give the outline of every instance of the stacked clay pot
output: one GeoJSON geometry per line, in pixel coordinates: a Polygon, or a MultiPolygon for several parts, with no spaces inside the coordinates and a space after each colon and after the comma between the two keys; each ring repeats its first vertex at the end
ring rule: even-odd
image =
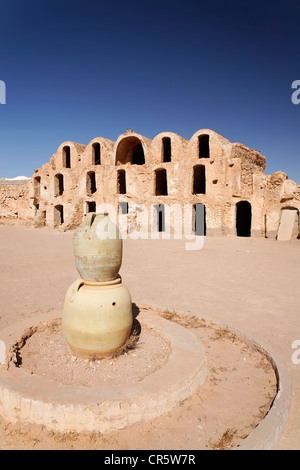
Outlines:
{"type": "Polygon", "coordinates": [[[74,234],[73,245],[76,267],[80,276],[69,288],[65,298],[62,323],[63,332],[66,340],[74,355],[79,357],[99,359],[111,355],[125,344],[130,334],[133,319],[132,314],[132,302],[130,292],[122,282],[119,272],[122,261],[122,239],[118,228],[109,218],[107,213],[101,214],[89,213],[81,225],[74,234]]]}

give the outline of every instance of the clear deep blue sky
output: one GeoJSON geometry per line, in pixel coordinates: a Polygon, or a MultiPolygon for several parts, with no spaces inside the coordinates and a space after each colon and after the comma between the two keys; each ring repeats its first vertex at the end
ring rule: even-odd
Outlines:
{"type": "Polygon", "coordinates": [[[29,176],[55,153],[61,142],[68,140],[86,144],[98,135],[113,140],[129,128],[151,139],[162,131],[175,132],[188,140],[200,128],[211,128],[233,142],[240,142],[265,154],[267,158],[267,175],[281,169],[300,184],[300,106],[292,103],[292,82],[300,78],[300,2],[229,1],[109,0],[105,1],[77,0],[5,0],[0,4],[0,79],[6,83],[6,105],[0,105],[0,177],[29,176]]]}

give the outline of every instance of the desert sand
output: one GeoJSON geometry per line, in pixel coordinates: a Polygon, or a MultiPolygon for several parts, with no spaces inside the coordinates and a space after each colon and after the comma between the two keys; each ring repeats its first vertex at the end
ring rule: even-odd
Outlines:
{"type": "MultiPolygon", "coordinates": [[[[188,312],[201,318],[227,323],[262,342],[279,356],[292,377],[293,399],[289,420],[280,441],[279,449],[300,449],[300,366],[292,362],[292,343],[300,338],[300,321],[299,316],[300,294],[299,289],[300,259],[299,240],[284,242],[263,239],[230,237],[222,238],[206,237],[202,251],[185,251],[185,240],[124,240],[123,262],[120,273],[132,296],[134,303],[156,304],[188,312]]],[[[242,438],[241,430],[250,431],[266,412],[274,392],[274,379],[270,367],[233,336],[220,338],[218,327],[200,328],[190,325],[204,344],[208,355],[209,373],[201,394],[195,395],[172,414],[135,427],[126,434],[126,430],[106,436],[55,435],[47,430],[8,424],[4,420],[0,420],[0,448],[5,449],[59,449],[81,448],[90,449],[127,449],[142,448],[193,449],[230,448],[242,438]],[[247,411],[240,422],[238,403],[247,411]],[[222,414],[215,410],[222,398],[222,414]],[[195,407],[200,411],[195,418],[195,407]]],[[[1,264],[0,268],[1,290],[0,329],[22,319],[33,318],[41,313],[53,311],[54,318],[62,312],[64,297],[68,287],[77,277],[72,249],[72,232],[61,232],[46,228],[34,229],[24,226],[0,225],[1,264]]]]}

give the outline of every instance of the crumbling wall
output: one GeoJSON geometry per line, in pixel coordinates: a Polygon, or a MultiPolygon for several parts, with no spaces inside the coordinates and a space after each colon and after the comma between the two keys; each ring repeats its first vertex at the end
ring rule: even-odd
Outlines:
{"type": "Polygon", "coordinates": [[[26,181],[27,182],[10,183],[0,184],[0,219],[15,219],[26,220],[28,221],[32,219],[32,213],[30,207],[29,200],[29,196],[30,182],[26,181]]]}

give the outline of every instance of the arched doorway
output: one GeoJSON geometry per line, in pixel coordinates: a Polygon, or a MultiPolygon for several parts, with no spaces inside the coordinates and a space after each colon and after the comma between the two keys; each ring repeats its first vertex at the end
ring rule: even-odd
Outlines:
{"type": "Polygon", "coordinates": [[[92,145],[92,164],[95,165],[100,165],[101,163],[101,150],[100,143],[97,143],[97,142],[92,145]]]}
{"type": "Polygon", "coordinates": [[[71,168],[71,151],[70,146],[65,146],[63,149],[63,167],[66,168],[71,168]]]}
{"type": "Polygon", "coordinates": [[[55,196],[60,196],[63,194],[64,190],[64,178],[63,174],[59,174],[61,173],[55,175],[54,186],[54,192],[55,196]]]}
{"type": "Polygon", "coordinates": [[[171,139],[168,137],[166,137],[162,139],[162,146],[163,158],[163,162],[171,162],[171,139]]]}
{"type": "Polygon", "coordinates": [[[198,137],[198,146],[199,158],[209,158],[210,156],[209,139],[209,135],[203,134],[198,137]]]}
{"type": "Polygon", "coordinates": [[[251,204],[247,201],[240,201],[240,202],[236,204],[236,230],[237,236],[244,237],[250,237],[251,235],[252,210],[251,204]]]}
{"type": "Polygon", "coordinates": [[[124,164],[129,163],[139,165],[145,164],[145,158],[143,146],[139,138],[133,136],[131,137],[127,137],[121,140],[117,148],[116,155],[116,164],[124,164]]]}
{"type": "Polygon", "coordinates": [[[64,222],[64,212],[63,207],[62,205],[58,205],[54,207],[54,226],[56,227],[63,224],[64,222]]]}

